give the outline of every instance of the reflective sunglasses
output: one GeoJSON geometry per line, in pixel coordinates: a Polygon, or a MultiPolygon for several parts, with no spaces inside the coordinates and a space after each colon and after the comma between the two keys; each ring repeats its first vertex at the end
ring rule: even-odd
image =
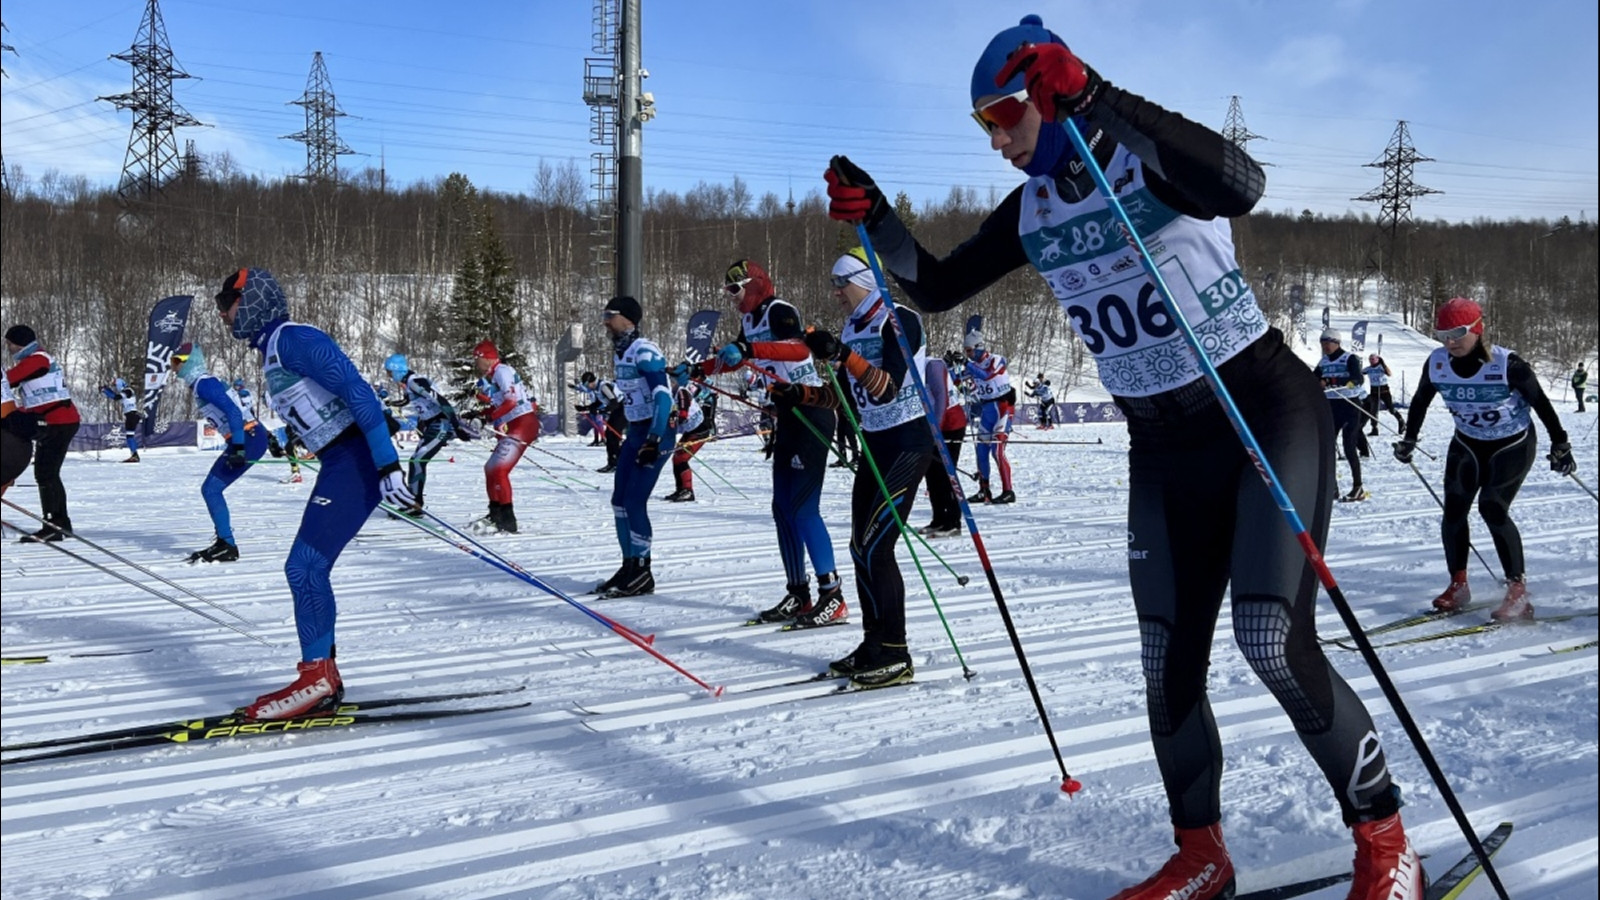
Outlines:
{"type": "Polygon", "coordinates": [[[834,289],[842,289],[852,283],[853,277],[869,270],[870,269],[864,268],[845,275],[830,275],[830,281],[834,289]]]}
{"type": "Polygon", "coordinates": [[[1029,102],[1027,90],[1023,89],[998,98],[973,110],[972,116],[986,134],[992,134],[997,129],[1010,129],[1015,127],[1024,116],[1029,102]]]}
{"type": "Polygon", "coordinates": [[[725,292],[731,295],[740,293],[751,280],[750,278],[743,278],[733,282],[726,283],[723,288],[725,292]]]}
{"type": "Polygon", "coordinates": [[[1435,331],[1436,339],[1442,342],[1449,341],[1461,340],[1475,327],[1482,321],[1481,318],[1471,323],[1448,329],[1438,330],[1435,331]]]}

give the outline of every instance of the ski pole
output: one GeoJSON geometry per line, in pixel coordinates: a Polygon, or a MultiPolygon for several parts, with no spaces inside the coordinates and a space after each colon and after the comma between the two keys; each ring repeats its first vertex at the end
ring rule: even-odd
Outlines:
{"type": "MultiPolygon", "coordinates": [[[[839,458],[853,474],[857,468],[849,462],[840,446],[828,438],[795,407],[791,407],[791,411],[808,430],[824,445],[839,458]]],[[[928,542],[925,537],[915,530],[902,529],[908,536],[908,542],[913,539],[922,545],[961,586],[966,586],[970,580],[968,576],[958,573],[928,542]]],[[[781,381],[778,377],[769,373],[762,373],[769,377],[781,381]]],[[[858,427],[856,431],[858,442],[862,440],[858,427]]],[[[944,623],[948,634],[949,630],[948,623],[944,623]]],[[[847,419],[854,422],[853,415],[847,419]]],[[[842,405],[848,405],[842,398],[842,405]]],[[[941,621],[944,616],[940,610],[941,621]]],[[[960,657],[959,648],[956,655],[960,657]]],[[[912,556],[915,560],[915,550],[912,556]]],[[[951,642],[955,643],[952,635],[951,642]]],[[[935,605],[937,610],[937,599],[935,605]]],[[[918,565],[920,571],[920,561],[918,565]]]]}
{"type": "MultiPolygon", "coordinates": [[[[699,465],[747,501],[752,499],[724,476],[703,457],[692,457],[699,465]]],[[[695,446],[703,445],[705,440],[693,442],[695,446]]]]}
{"type": "MultiPolygon", "coordinates": [[[[1381,419],[1351,398],[1340,395],[1340,399],[1356,407],[1363,415],[1368,417],[1376,425],[1383,425],[1393,434],[1398,437],[1404,438],[1403,431],[1396,426],[1383,423],[1381,419]]],[[[1416,450],[1432,461],[1437,461],[1437,457],[1418,446],[1416,450]]]]}
{"type": "Polygon", "coordinates": [[[387,504],[380,504],[388,511],[421,530],[438,538],[568,604],[686,677],[718,698],[724,691],[723,686],[714,686],[694,675],[653,647],[653,636],[642,635],[633,629],[597,612],[519,566],[506,560],[430,511],[422,509],[421,513],[439,525],[440,529],[431,528],[416,520],[398,507],[387,504]],[[445,531],[456,536],[461,542],[453,540],[445,531]]]}
{"type": "Polygon", "coordinates": [[[896,338],[926,413],[925,418],[978,557],[1037,711],[1044,731],[1062,776],[1061,790],[1071,796],[1083,787],[1068,771],[1036,682],[972,511],[959,481],[958,468],[950,457],[937,423],[931,396],[918,368],[913,362],[915,358],[889,291],[888,284],[864,223],[856,223],[856,231],[893,323],[896,338]]]}
{"type": "MultiPolygon", "coordinates": [[[[1445,504],[1426,477],[1420,471],[1414,462],[1407,464],[1434,498],[1443,511],[1445,504]]],[[[1504,580],[1495,574],[1494,570],[1489,565],[1481,553],[1469,539],[1468,546],[1476,556],[1494,581],[1498,584],[1503,584],[1504,580]]]]}
{"type": "MultiPolygon", "coordinates": [[[[576,468],[584,468],[574,462],[538,446],[537,442],[524,441],[496,428],[487,424],[483,430],[494,435],[501,440],[506,440],[521,446],[525,449],[532,449],[553,457],[576,468]]],[[[524,457],[520,459],[525,459],[546,474],[550,479],[560,483],[561,479],[548,469],[534,460],[524,457]]],[[[570,478],[572,482],[580,484],[593,490],[604,490],[598,486],[591,484],[580,479],[570,478]]]]}
{"type": "MultiPolygon", "coordinates": [[[[840,404],[840,410],[857,434],[861,455],[878,486],[886,507],[900,533],[907,536],[906,544],[916,568],[960,664],[965,678],[969,680],[977,674],[966,663],[955,637],[909,536],[915,533],[904,521],[896,505],[896,498],[890,491],[876,462],[843,389],[829,363],[821,367],[840,404]]],[[[920,475],[905,489],[914,496],[917,486],[922,479],[920,475]]]]}
{"type": "Polygon", "coordinates": [[[1575,483],[1593,498],[1600,502],[1600,496],[1597,496],[1595,490],[1586,485],[1581,479],[1580,480],[1574,471],[1567,474],[1575,483]]]}
{"type": "MultiPolygon", "coordinates": [[[[177,606],[233,631],[267,647],[277,649],[278,645],[272,643],[264,638],[153,588],[124,574],[87,558],[54,542],[42,541],[49,547],[177,606]]],[[[156,578],[174,587],[177,585],[90,542],[73,532],[57,528],[61,533],[78,539],[142,573],[156,578]]],[[[204,602],[254,627],[254,625],[237,614],[202,597],[196,597],[204,602]]],[[[6,499],[5,504],[40,521],[46,521],[6,499]]],[[[24,530],[9,521],[4,525],[25,535],[24,530]]]]}
{"type": "Polygon", "coordinates": [[[1363,656],[1485,872],[1502,900],[1510,898],[1477,834],[1421,732],[1376,653],[1262,449],[1209,358],[1129,216],[1082,135],[1077,123],[1070,117],[1062,124],[1074,147],[1120,225],[1125,240],[1134,251],[1161,296],[1167,313],[1183,336],[1209,385],[1290,527],[1363,656]]]}

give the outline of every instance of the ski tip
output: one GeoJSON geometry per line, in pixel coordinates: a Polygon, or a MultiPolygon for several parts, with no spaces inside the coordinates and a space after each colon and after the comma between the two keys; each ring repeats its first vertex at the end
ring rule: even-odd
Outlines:
{"type": "Polygon", "coordinates": [[[1061,791],[1070,797],[1083,789],[1080,781],[1067,775],[1063,779],[1060,787],[1061,791]]]}

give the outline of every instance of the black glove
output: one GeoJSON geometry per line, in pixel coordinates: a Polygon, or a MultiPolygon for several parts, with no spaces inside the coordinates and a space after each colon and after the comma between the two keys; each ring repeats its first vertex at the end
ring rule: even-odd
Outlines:
{"type": "Polygon", "coordinates": [[[1548,457],[1552,471],[1562,476],[1572,475],[1576,470],[1576,464],[1572,454],[1571,444],[1566,440],[1552,443],[1548,457]]]}
{"type": "Polygon", "coordinates": [[[882,220],[888,211],[888,205],[881,191],[866,172],[842,155],[835,155],[830,161],[829,168],[825,175],[829,200],[829,217],[854,224],[863,222],[870,228],[882,220]]]}
{"type": "Polygon", "coordinates": [[[1400,462],[1407,465],[1411,464],[1417,441],[1406,439],[1402,439],[1392,445],[1395,459],[1400,462]]]}
{"type": "Polygon", "coordinates": [[[478,435],[458,419],[452,419],[451,425],[454,436],[457,440],[466,441],[473,441],[478,435]]]}
{"type": "Polygon", "coordinates": [[[232,470],[240,470],[249,465],[245,444],[230,443],[225,458],[228,468],[232,470]]]}
{"type": "Polygon", "coordinates": [[[660,458],[660,445],[661,437],[650,433],[645,439],[636,456],[636,463],[642,467],[648,467],[654,465],[660,458]]]}
{"type": "Polygon", "coordinates": [[[806,333],[803,339],[805,344],[816,358],[826,361],[842,361],[851,352],[848,347],[840,342],[831,332],[821,329],[812,329],[806,333]]]}

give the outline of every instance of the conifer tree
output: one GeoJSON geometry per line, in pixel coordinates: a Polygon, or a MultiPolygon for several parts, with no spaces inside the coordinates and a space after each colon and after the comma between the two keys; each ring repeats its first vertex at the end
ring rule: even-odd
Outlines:
{"type": "Polygon", "coordinates": [[[458,389],[452,394],[455,398],[465,400],[473,395],[478,377],[473,364],[473,348],[484,339],[493,341],[505,363],[522,373],[525,364],[521,351],[521,324],[516,304],[517,283],[511,256],[495,225],[489,204],[475,198],[472,216],[472,234],[464,249],[456,271],[450,302],[450,339],[452,384],[458,389]]]}

